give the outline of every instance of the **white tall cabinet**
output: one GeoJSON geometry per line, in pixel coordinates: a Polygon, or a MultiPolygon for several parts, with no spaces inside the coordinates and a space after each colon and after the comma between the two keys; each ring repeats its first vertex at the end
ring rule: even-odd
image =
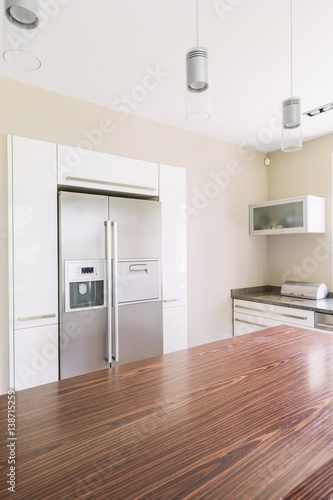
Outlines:
{"type": "Polygon", "coordinates": [[[44,384],[58,379],[58,287],[57,264],[57,205],[56,148],[55,144],[13,136],[8,136],[8,168],[10,208],[9,213],[10,295],[10,385],[17,390],[44,384]]]}
{"type": "Polygon", "coordinates": [[[186,170],[182,168],[160,164],[160,198],[162,209],[162,271],[163,319],[163,352],[167,353],[187,348],[187,252],[185,207],[186,203],[186,170]]]}

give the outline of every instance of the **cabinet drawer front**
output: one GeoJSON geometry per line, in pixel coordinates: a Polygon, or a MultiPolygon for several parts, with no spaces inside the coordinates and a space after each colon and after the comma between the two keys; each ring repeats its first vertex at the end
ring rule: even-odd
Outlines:
{"type": "Polygon", "coordinates": [[[261,303],[257,302],[246,301],[235,299],[234,302],[234,311],[238,313],[249,314],[254,316],[272,319],[277,321],[281,324],[287,323],[305,327],[314,327],[314,312],[312,311],[305,310],[294,308],[261,303]]]}
{"type": "Polygon", "coordinates": [[[60,145],[58,145],[58,184],[79,187],[85,189],[134,194],[138,194],[149,197],[158,196],[158,164],[150,162],[117,156],[109,154],[91,151],[60,145]]]}
{"type": "Polygon", "coordinates": [[[249,314],[235,313],[234,316],[234,336],[236,336],[261,330],[267,328],[277,326],[281,323],[280,322],[273,320],[260,317],[249,314]]]}

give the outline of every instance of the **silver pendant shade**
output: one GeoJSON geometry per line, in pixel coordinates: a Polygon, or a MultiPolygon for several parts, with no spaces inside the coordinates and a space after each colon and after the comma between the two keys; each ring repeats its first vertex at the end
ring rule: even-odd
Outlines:
{"type": "Polygon", "coordinates": [[[186,77],[187,81],[186,116],[187,120],[199,122],[200,121],[204,121],[210,118],[209,74],[208,57],[208,52],[206,48],[198,45],[198,0],[196,0],[196,15],[197,19],[196,28],[197,45],[189,50],[186,55],[186,77]]]}
{"type": "Polygon", "coordinates": [[[41,65],[40,56],[39,12],[39,4],[38,0],[4,0],[5,12],[3,16],[3,57],[6,62],[17,69],[31,71],[39,69],[41,65]]]}
{"type": "Polygon", "coordinates": [[[196,92],[202,92],[208,89],[208,53],[206,48],[202,47],[194,47],[188,51],[186,56],[187,78],[187,86],[189,91],[196,92]]]}
{"type": "Polygon", "coordinates": [[[291,89],[291,96],[282,101],[282,123],[281,146],[281,150],[285,152],[293,152],[302,148],[301,110],[301,101],[300,97],[293,96],[293,66],[292,27],[292,0],[290,0],[290,67],[291,89]]]}

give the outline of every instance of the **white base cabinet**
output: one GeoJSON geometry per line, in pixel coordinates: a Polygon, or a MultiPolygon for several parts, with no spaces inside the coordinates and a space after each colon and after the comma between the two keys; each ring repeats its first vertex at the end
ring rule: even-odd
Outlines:
{"type": "Polygon", "coordinates": [[[163,352],[164,354],[184,349],[186,349],[188,345],[187,338],[187,305],[173,305],[170,303],[163,305],[163,352]]]}
{"type": "Polygon", "coordinates": [[[314,329],[314,312],[312,311],[262,303],[235,299],[234,301],[233,316],[234,336],[236,336],[283,324],[301,327],[310,329],[314,329]]]}
{"type": "Polygon", "coordinates": [[[58,380],[58,325],[53,325],[22,329],[14,331],[15,347],[14,345],[15,359],[15,389],[19,390],[33,387],[58,380]]]}

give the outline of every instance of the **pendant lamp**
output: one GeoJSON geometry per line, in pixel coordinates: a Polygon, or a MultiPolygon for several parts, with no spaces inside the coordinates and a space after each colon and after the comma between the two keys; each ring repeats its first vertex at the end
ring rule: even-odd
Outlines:
{"type": "Polygon", "coordinates": [[[186,96],[186,116],[187,120],[197,122],[204,121],[210,118],[210,101],[208,75],[208,52],[205,47],[199,46],[198,39],[198,0],[196,0],[196,46],[190,49],[186,55],[186,67],[187,87],[186,96]]]}
{"type": "Polygon", "coordinates": [[[291,84],[291,96],[282,101],[282,125],[281,146],[281,150],[285,152],[293,152],[302,148],[301,110],[301,101],[300,97],[293,96],[293,61],[292,16],[292,0],[290,0],[290,62],[291,84]]]}
{"type": "Polygon", "coordinates": [[[40,56],[40,36],[38,28],[39,24],[39,9],[38,0],[5,0],[5,12],[3,18],[3,57],[6,62],[17,69],[31,71],[39,69],[41,65],[40,56]]]}

